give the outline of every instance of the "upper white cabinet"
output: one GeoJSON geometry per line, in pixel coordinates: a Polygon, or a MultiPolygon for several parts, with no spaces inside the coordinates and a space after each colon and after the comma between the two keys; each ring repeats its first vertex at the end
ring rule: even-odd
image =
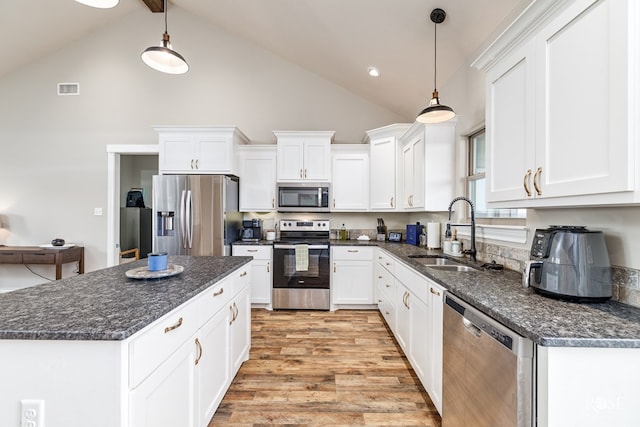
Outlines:
{"type": "Polygon", "coordinates": [[[332,150],[331,211],[367,211],[369,208],[369,148],[366,144],[333,145],[332,150]]]}
{"type": "Polygon", "coordinates": [[[277,181],[329,181],[331,177],[331,142],[335,133],[331,131],[310,132],[296,131],[273,131],[277,139],[277,181]]]}
{"type": "Polygon", "coordinates": [[[238,172],[240,179],[239,203],[241,212],[261,212],[274,211],[276,207],[276,145],[261,146],[255,145],[248,145],[246,146],[238,147],[238,172]]]}
{"type": "Polygon", "coordinates": [[[636,29],[640,16],[640,9],[632,1],[610,0],[575,0],[577,1],[536,2],[475,62],[475,66],[487,71],[486,87],[487,169],[487,199],[491,207],[531,207],[638,203],[640,199],[635,182],[635,172],[640,164],[636,149],[640,120],[637,113],[640,98],[639,33],[636,29]]]}
{"type": "Polygon", "coordinates": [[[246,144],[250,141],[240,130],[234,127],[154,127],[159,134],[159,169],[160,173],[187,174],[235,174],[234,147],[240,144],[246,144]]]}
{"type": "Polygon", "coordinates": [[[443,123],[426,125],[417,122],[401,137],[402,149],[402,173],[401,177],[402,187],[401,207],[405,210],[436,211],[445,211],[454,195],[455,149],[455,120],[443,123]]]}
{"type": "Polygon", "coordinates": [[[398,180],[396,176],[399,140],[400,136],[404,134],[409,128],[411,124],[394,124],[366,132],[369,141],[370,157],[370,201],[369,206],[372,211],[393,211],[398,209],[398,180]]]}

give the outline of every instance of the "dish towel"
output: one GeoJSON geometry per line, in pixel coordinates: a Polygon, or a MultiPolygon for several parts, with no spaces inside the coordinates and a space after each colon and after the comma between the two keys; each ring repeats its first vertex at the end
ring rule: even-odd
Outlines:
{"type": "Polygon", "coordinates": [[[308,245],[304,244],[299,245],[294,245],[295,250],[296,266],[296,271],[308,271],[309,259],[309,254],[308,245]]]}

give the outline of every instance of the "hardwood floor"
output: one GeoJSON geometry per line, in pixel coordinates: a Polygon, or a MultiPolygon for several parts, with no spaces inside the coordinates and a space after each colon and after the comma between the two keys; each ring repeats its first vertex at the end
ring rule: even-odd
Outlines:
{"type": "Polygon", "coordinates": [[[377,311],[358,310],[320,311],[272,311],[253,309],[252,314],[252,347],[249,360],[242,366],[209,426],[255,426],[276,425],[299,426],[311,425],[334,426],[441,426],[440,417],[421,384],[377,311]]]}

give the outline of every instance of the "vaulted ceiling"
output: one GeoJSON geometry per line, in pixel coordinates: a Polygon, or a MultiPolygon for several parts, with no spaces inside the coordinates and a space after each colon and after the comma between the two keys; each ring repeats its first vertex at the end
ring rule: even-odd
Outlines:
{"type": "MultiPolygon", "coordinates": [[[[167,9],[181,8],[264,48],[346,89],[405,117],[411,117],[425,105],[433,89],[433,49],[434,25],[429,19],[430,11],[438,6],[447,12],[446,21],[438,26],[437,41],[438,87],[443,87],[451,76],[486,46],[486,40],[493,37],[532,0],[182,0],[171,0],[167,9]],[[379,67],[381,76],[375,80],[367,75],[368,66],[379,67]]],[[[0,38],[3,42],[3,57],[0,63],[0,77],[83,36],[99,27],[113,23],[125,15],[142,9],[150,12],[145,3],[157,5],[162,0],[122,0],[114,9],[94,9],[71,0],[6,0],[0,8],[0,38]]],[[[158,27],[150,28],[150,40],[157,39],[158,27]]]]}

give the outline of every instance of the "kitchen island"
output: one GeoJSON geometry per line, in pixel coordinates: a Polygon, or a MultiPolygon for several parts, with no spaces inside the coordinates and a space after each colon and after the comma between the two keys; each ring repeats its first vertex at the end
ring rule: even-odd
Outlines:
{"type": "Polygon", "coordinates": [[[239,367],[247,359],[250,345],[250,257],[199,257],[178,256],[169,258],[169,263],[182,266],[185,271],[174,276],[149,280],[128,279],[125,272],[145,265],[146,260],[101,270],[59,281],[0,295],[0,375],[3,385],[0,391],[0,410],[3,425],[20,425],[25,418],[25,408],[31,404],[37,411],[28,414],[43,419],[47,427],[94,426],[206,426],[239,367]]]}

